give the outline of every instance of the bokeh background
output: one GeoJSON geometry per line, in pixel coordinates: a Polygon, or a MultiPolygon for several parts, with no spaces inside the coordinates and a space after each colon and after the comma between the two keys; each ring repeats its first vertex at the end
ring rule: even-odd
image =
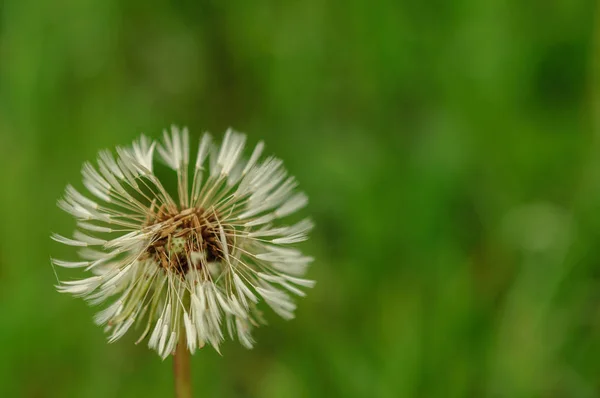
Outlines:
{"type": "Polygon", "coordinates": [[[193,357],[194,388],[200,397],[600,397],[600,21],[596,2],[565,0],[354,1],[229,2],[78,0],[5,0],[0,2],[0,397],[164,397],[172,395],[171,365],[143,346],[133,346],[134,334],[110,346],[92,320],[94,310],[78,299],[56,293],[49,256],[67,257],[67,250],[49,239],[50,231],[68,233],[74,222],[55,205],[67,182],[81,188],[79,170],[83,161],[94,159],[98,150],[128,143],[142,132],[156,138],[171,123],[189,126],[194,138],[207,130],[219,135],[229,126],[248,133],[250,145],[265,139],[268,153],[281,157],[312,199],[308,209],[318,226],[303,248],[317,259],[308,275],[319,283],[300,304],[296,319],[288,323],[269,313],[270,325],[256,331],[257,347],[249,351],[230,341],[223,346],[223,357],[206,348],[193,357]]]}

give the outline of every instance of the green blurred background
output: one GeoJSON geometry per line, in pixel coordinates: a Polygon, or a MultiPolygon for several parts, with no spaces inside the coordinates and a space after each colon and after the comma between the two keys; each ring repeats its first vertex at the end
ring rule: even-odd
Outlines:
{"type": "Polygon", "coordinates": [[[92,320],[94,310],[78,299],[56,293],[49,256],[68,257],[69,250],[49,241],[50,231],[68,233],[74,222],[55,205],[67,182],[81,187],[79,171],[83,161],[94,159],[98,150],[128,143],[142,132],[154,137],[171,124],[188,125],[195,139],[206,129],[219,136],[229,126],[248,133],[251,145],[264,138],[268,153],[281,157],[312,199],[308,209],[318,226],[303,248],[317,259],[308,275],[319,283],[300,304],[296,319],[288,323],[269,312],[270,325],[256,331],[257,347],[249,351],[230,341],[223,346],[223,357],[206,348],[192,358],[194,385],[197,397],[600,397],[600,41],[597,5],[591,1],[558,0],[546,1],[357,1],[229,2],[77,0],[5,0],[0,2],[0,397],[164,397],[172,395],[171,365],[142,345],[133,346],[134,334],[110,346],[92,320]]]}

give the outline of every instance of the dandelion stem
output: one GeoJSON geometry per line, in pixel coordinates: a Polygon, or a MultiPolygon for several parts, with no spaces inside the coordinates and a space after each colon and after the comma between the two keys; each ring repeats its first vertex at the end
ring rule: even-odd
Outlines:
{"type": "Polygon", "coordinates": [[[180,337],[173,360],[173,366],[175,389],[175,394],[176,398],[192,398],[192,392],[190,374],[190,353],[187,348],[186,342],[185,333],[180,333],[180,337]]]}

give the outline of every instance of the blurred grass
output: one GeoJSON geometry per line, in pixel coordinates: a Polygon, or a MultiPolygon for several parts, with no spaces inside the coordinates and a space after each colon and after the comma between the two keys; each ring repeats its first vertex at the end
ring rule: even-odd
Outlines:
{"type": "Polygon", "coordinates": [[[78,300],[56,293],[49,257],[66,254],[48,239],[49,231],[68,232],[73,223],[54,204],[68,182],[79,186],[81,162],[94,158],[97,150],[129,142],[141,132],[156,136],[171,123],[187,125],[196,137],[205,129],[220,135],[229,125],[248,133],[251,144],[264,138],[268,151],[282,158],[312,199],[309,209],[318,225],[305,249],[318,259],[308,275],[319,283],[300,304],[296,319],[289,323],[270,315],[270,325],[257,331],[257,348],[249,351],[227,342],[222,358],[207,348],[193,358],[194,385],[200,397],[600,397],[600,272],[600,142],[598,138],[598,54],[594,55],[597,6],[591,1],[518,2],[461,0],[452,2],[367,1],[241,2],[127,2],[89,0],[52,2],[6,0],[0,4],[0,264],[0,397],[163,397],[172,393],[171,367],[143,346],[133,346],[133,335],[110,346],[92,320],[94,310],[78,300]]]}

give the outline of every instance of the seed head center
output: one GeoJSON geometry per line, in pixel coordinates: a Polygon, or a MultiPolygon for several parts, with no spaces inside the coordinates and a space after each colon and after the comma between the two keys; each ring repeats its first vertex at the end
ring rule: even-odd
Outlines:
{"type": "MultiPolygon", "coordinates": [[[[147,257],[154,259],[157,264],[166,271],[177,273],[183,277],[192,268],[200,270],[206,264],[220,261],[224,256],[220,235],[220,220],[219,214],[213,209],[208,210],[203,208],[188,208],[175,213],[166,211],[166,207],[162,206],[148,218],[147,226],[151,228],[160,225],[158,229],[153,236],[146,251],[147,257]]],[[[231,244],[226,237],[227,245],[231,244]]]]}

